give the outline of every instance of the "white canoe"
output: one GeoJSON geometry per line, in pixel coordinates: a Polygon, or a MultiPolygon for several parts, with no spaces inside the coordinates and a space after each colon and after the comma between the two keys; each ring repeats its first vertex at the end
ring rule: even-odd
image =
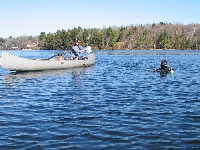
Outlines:
{"type": "Polygon", "coordinates": [[[16,71],[35,71],[48,70],[63,69],[79,67],[85,67],[93,65],[95,62],[95,54],[93,53],[89,53],[85,60],[67,60],[43,59],[31,59],[19,57],[12,54],[8,52],[4,51],[1,56],[1,65],[5,70],[16,71]]]}

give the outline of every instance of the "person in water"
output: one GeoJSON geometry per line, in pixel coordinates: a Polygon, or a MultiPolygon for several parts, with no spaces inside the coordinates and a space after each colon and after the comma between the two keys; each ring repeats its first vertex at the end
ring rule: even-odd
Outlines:
{"type": "Polygon", "coordinates": [[[71,52],[72,52],[72,54],[76,57],[74,58],[78,60],[79,58],[80,60],[80,53],[86,51],[85,48],[83,48],[80,44],[80,40],[76,38],[74,42],[74,46],[73,44],[71,52]]]}
{"type": "Polygon", "coordinates": [[[161,59],[160,68],[155,70],[155,72],[159,72],[163,74],[172,73],[174,72],[174,69],[169,67],[168,68],[167,61],[166,60],[162,60],[162,59],[161,57],[160,61],[161,59]]]}

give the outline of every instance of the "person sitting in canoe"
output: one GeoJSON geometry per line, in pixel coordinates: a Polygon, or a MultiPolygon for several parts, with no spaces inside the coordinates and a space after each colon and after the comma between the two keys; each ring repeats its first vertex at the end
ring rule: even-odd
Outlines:
{"type": "Polygon", "coordinates": [[[161,57],[160,61],[161,59],[160,68],[153,71],[158,72],[160,72],[162,74],[173,73],[174,71],[174,69],[169,67],[168,68],[167,61],[166,60],[162,60],[162,59],[161,57]]]}
{"type": "Polygon", "coordinates": [[[55,59],[58,60],[62,60],[62,54],[58,54],[57,58],[55,59]]]}
{"type": "Polygon", "coordinates": [[[74,42],[74,46],[73,44],[72,49],[71,51],[75,57],[76,60],[80,59],[80,53],[86,51],[85,48],[83,48],[80,44],[80,40],[76,38],[74,42]]]}

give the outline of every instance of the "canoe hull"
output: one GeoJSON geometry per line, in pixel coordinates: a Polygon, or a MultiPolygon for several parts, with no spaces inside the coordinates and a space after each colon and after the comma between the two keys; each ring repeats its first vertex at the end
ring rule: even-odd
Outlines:
{"type": "Polygon", "coordinates": [[[4,51],[3,53],[2,51],[1,64],[2,68],[6,69],[4,70],[17,71],[35,71],[48,70],[63,69],[79,67],[84,67],[93,65],[95,62],[95,54],[93,53],[88,54],[87,59],[83,60],[47,60],[39,59],[37,60],[24,58],[16,56],[8,52],[4,51]]]}

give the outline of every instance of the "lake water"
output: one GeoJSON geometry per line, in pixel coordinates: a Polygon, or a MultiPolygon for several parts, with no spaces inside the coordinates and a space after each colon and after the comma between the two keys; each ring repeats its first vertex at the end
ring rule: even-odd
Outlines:
{"type": "MultiPolygon", "coordinates": [[[[94,51],[96,54],[96,61],[95,65],[87,68],[80,68],[64,70],[20,73],[17,74],[6,71],[0,68],[0,77],[1,81],[0,86],[0,149],[5,150],[19,149],[24,150],[35,149],[39,150],[60,149],[75,149],[79,150],[100,149],[107,149],[111,150],[120,149],[200,149],[200,51],[186,50],[141,50],[125,51],[127,50],[105,51],[94,51]],[[168,66],[175,69],[175,73],[162,76],[152,70],[158,69],[160,64],[160,58],[168,60],[168,66]]],[[[51,57],[56,51],[41,51],[10,51],[14,54],[28,58],[51,57]]]]}

